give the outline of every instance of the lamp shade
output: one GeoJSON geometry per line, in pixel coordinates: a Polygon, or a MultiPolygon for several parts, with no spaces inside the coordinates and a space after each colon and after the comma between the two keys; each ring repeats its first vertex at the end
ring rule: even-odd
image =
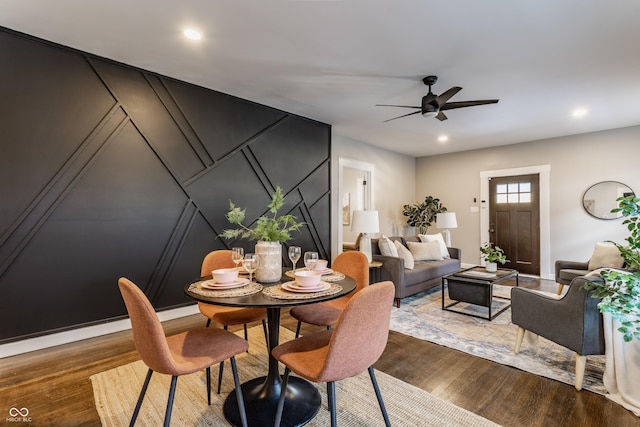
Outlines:
{"type": "Polygon", "coordinates": [[[378,211],[374,211],[355,210],[353,213],[351,230],[358,233],[379,233],[379,228],[378,211]]]}
{"type": "Polygon", "coordinates": [[[436,217],[436,227],[442,229],[446,229],[457,228],[457,221],[455,212],[445,212],[443,213],[438,213],[436,217]]]}

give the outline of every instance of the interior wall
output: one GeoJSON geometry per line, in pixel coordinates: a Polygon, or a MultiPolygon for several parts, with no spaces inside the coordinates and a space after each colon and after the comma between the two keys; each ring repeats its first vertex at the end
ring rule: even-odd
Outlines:
{"type": "Polygon", "coordinates": [[[246,226],[265,213],[276,185],[282,187],[287,201],[282,213],[291,213],[306,224],[291,242],[308,250],[317,250],[323,258],[331,257],[331,126],[115,62],[0,28],[2,94],[0,105],[0,344],[125,317],[126,311],[116,283],[124,275],[140,285],[157,310],[195,303],[183,294],[184,286],[199,276],[202,259],[209,251],[238,245],[253,253],[254,241],[227,241],[217,237],[226,228],[232,228],[225,216],[230,200],[246,211],[246,226]]]}
{"type": "MultiPolygon", "coordinates": [[[[332,137],[332,197],[336,197],[332,206],[342,206],[337,198],[338,172],[338,158],[347,158],[369,163],[375,165],[375,170],[373,188],[373,200],[372,209],[379,211],[380,234],[397,235],[404,233],[407,218],[402,215],[402,205],[415,202],[415,158],[370,145],[335,133],[332,137]]],[[[333,253],[337,255],[341,250],[338,230],[336,225],[342,222],[332,221],[332,235],[333,253]]],[[[335,216],[341,213],[335,211],[335,216]]]]}
{"type": "Polygon", "coordinates": [[[621,220],[601,220],[592,217],[585,212],[582,205],[582,194],[596,182],[612,180],[625,183],[640,195],[640,176],[634,163],[626,160],[638,158],[640,154],[640,126],[543,140],[486,149],[418,158],[416,164],[416,195],[419,200],[427,195],[440,198],[447,208],[457,214],[458,228],[451,230],[452,245],[462,249],[463,263],[476,264],[480,263],[480,212],[471,212],[472,207],[480,207],[480,171],[518,168],[546,164],[550,164],[550,255],[552,264],[559,259],[586,261],[590,256],[596,241],[611,240],[622,243],[628,234],[621,220]]]}

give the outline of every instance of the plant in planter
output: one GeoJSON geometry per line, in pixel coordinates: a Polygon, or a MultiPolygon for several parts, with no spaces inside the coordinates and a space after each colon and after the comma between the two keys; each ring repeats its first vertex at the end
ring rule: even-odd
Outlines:
{"type": "Polygon", "coordinates": [[[241,209],[230,201],[230,208],[226,216],[227,220],[232,224],[240,226],[239,228],[224,230],[221,236],[228,239],[243,238],[257,241],[256,249],[259,259],[258,269],[256,273],[256,280],[267,283],[278,281],[282,273],[282,243],[292,239],[291,232],[298,231],[304,223],[298,222],[295,216],[288,214],[279,216],[278,213],[285,201],[281,188],[278,186],[272,196],[271,202],[267,206],[271,216],[264,215],[259,217],[252,228],[243,225],[245,218],[246,209],[241,209]]]}
{"type": "Polygon", "coordinates": [[[613,213],[622,212],[624,219],[623,223],[631,233],[627,239],[628,247],[614,242],[625,262],[625,270],[604,269],[600,272],[603,282],[588,282],[583,286],[588,290],[593,290],[593,297],[602,299],[597,308],[603,313],[610,313],[613,320],[619,321],[621,326],[617,330],[623,334],[624,342],[630,342],[635,338],[640,340],[640,198],[632,196],[618,198],[619,207],[610,211],[613,213]]]}
{"type": "Polygon", "coordinates": [[[421,203],[409,204],[403,205],[403,215],[408,217],[407,222],[408,226],[416,227],[417,234],[426,234],[428,228],[435,220],[438,213],[446,212],[447,208],[442,204],[438,198],[434,198],[431,196],[426,196],[424,201],[421,203]]]}
{"type": "Polygon", "coordinates": [[[480,247],[481,257],[486,261],[486,267],[487,271],[493,272],[497,271],[497,264],[498,262],[502,264],[506,263],[506,256],[502,248],[499,247],[490,242],[486,242],[480,247]]]}

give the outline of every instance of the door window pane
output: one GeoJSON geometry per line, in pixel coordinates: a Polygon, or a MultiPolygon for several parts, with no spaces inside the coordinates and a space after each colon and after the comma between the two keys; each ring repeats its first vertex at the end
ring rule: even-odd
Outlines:
{"type": "Polygon", "coordinates": [[[521,183],[516,183],[500,184],[496,185],[496,203],[531,203],[531,183],[527,182],[523,182],[521,183]]]}

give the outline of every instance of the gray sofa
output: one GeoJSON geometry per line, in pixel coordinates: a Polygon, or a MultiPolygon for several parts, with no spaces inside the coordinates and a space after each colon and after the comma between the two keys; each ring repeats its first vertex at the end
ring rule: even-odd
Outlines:
{"type": "MultiPolygon", "coordinates": [[[[448,248],[450,258],[439,261],[416,261],[413,271],[404,268],[404,259],[399,257],[385,256],[380,253],[378,242],[379,239],[372,239],[371,241],[373,260],[382,262],[380,274],[380,281],[391,280],[395,286],[395,299],[397,307],[400,307],[400,301],[401,299],[431,288],[437,286],[441,285],[441,278],[446,275],[460,270],[461,249],[455,248],[448,248]]],[[[406,247],[406,241],[421,242],[417,236],[391,236],[390,239],[394,241],[399,241],[406,247]]]]}

